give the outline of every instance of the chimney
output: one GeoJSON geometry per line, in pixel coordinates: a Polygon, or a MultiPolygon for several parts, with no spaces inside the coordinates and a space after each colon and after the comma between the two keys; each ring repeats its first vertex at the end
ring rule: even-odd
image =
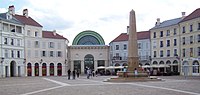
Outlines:
{"type": "Polygon", "coordinates": [[[185,18],[185,14],[187,14],[185,12],[181,12],[182,16],[182,19],[185,18]]]}
{"type": "Polygon", "coordinates": [[[9,6],[8,11],[11,15],[15,15],[15,9],[14,5],[10,5],[12,6],[9,6]]]}
{"type": "Polygon", "coordinates": [[[53,35],[56,36],[56,30],[53,30],[53,35]]]}
{"type": "Polygon", "coordinates": [[[129,26],[127,26],[127,34],[129,34],[129,26]]]}
{"type": "Polygon", "coordinates": [[[159,26],[160,24],[160,18],[157,18],[156,26],[159,26]]]}
{"type": "Polygon", "coordinates": [[[23,12],[23,16],[26,16],[28,19],[28,9],[24,9],[23,12]]]}

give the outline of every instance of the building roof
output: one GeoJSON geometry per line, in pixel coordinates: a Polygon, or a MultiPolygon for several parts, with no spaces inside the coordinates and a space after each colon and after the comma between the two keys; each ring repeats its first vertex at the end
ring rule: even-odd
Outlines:
{"type": "Polygon", "coordinates": [[[191,13],[191,14],[185,17],[181,22],[187,21],[193,19],[200,17],[200,8],[197,9],[191,13]]]}
{"type": "Polygon", "coordinates": [[[52,31],[42,31],[42,36],[43,38],[47,38],[60,39],[64,39],[68,41],[68,39],[52,31]],[[54,33],[55,33],[55,34],[54,35],[54,33]]]}
{"type": "Polygon", "coordinates": [[[177,18],[164,21],[161,23],[159,24],[161,25],[157,25],[150,29],[154,29],[161,28],[173,25],[177,24],[182,20],[181,16],[180,18],[177,18]]]}
{"type": "Polygon", "coordinates": [[[26,25],[30,25],[40,27],[42,27],[42,25],[41,25],[33,19],[30,17],[26,18],[28,17],[21,15],[14,14],[16,15],[13,15],[13,16],[24,24],[26,25]]]}
{"type": "MultiPolygon", "coordinates": [[[[137,32],[137,39],[139,40],[146,39],[150,39],[150,31],[139,31],[141,32],[137,32]]],[[[124,41],[128,41],[128,37],[129,37],[127,33],[121,33],[120,35],[110,42],[117,42],[124,41]]]]}
{"type": "Polygon", "coordinates": [[[13,19],[7,19],[6,15],[8,14],[6,13],[1,13],[0,15],[0,19],[4,21],[12,23],[17,24],[23,25],[23,23],[22,23],[14,17],[11,18],[13,19]]]}

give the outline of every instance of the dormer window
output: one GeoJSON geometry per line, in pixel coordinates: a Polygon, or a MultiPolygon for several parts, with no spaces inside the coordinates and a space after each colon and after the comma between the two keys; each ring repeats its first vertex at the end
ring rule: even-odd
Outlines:
{"type": "Polygon", "coordinates": [[[39,32],[35,31],[35,37],[38,37],[38,33],[39,32]]]}

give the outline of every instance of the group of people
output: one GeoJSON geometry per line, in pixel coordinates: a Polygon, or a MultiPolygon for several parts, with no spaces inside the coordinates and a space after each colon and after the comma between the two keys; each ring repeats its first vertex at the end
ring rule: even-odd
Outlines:
{"type": "MultiPolygon", "coordinates": [[[[87,79],[88,79],[93,76],[93,78],[96,74],[96,78],[98,74],[97,70],[96,72],[93,70],[89,68],[86,68],[87,79]]],[[[79,78],[80,72],[79,70],[75,70],[77,71],[73,70],[72,73],[72,79],[75,79],[77,75],[77,78],[79,78]]],[[[70,80],[71,72],[70,68],[68,71],[68,80],[70,80]]]]}
{"type": "MultiPolygon", "coordinates": [[[[77,71],[73,70],[72,72],[72,76],[74,80],[77,74],[77,78],[79,78],[80,71],[78,69],[77,71]]],[[[70,68],[68,71],[68,80],[70,80],[71,72],[70,68]]]]}

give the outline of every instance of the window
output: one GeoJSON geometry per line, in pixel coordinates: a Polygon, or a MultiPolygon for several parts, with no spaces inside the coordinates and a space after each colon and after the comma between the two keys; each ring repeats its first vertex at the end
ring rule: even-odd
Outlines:
{"type": "Polygon", "coordinates": [[[185,26],[183,26],[182,29],[182,33],[185,33],[185,26]]]}
{"type": "Polygon", "coordinates": [[[185,44],[185,37],[182,38],[183,44],[184,46],[185,44]]]}
{"type": "Polygon", "coordinates": [[[160,47],[163,47],[163,41],[160,41],[160,47]]]}
{"type": "Polygon", "coordinates": [[[20,39],[17,39],[17,46],[20,46],[20,39]]]}
{"type": "Polygon", "coordinates": [[[177,39],[174,39],[174,46],[177,46],[177,39]]]}
{"type": "Polygon", "coordinates": [[[171,56],[170,55],[170,50],[167,50],[167,57],[171,56]]]}
{"type": "Polygon", "coordinates": [[[153,37],[154,38],[156,38],[156,32],[154,32],[153,37]]]}
{"type": "Polygon", "coordinates": [[[157,46],[157,45],[156,41],[153,41],[153,48],[156,48],[157,46]]]}
{"type": "Polygon", "coordinates": [[[200,47],[198,47],[198,56],[200,56],[200,47]]]}
{"type": "Polygon", "coordinates": [[[54,52],[52,51],[50,51],[50,57],[53,57],[54,56],[54,52]]]}
{"type": "Polygon", "coordinates": [[[58,57],[62,57],[62,52],[60,51],[58,51],[57,54],[58,57]]]}
{"type": "Polygon", "coordinates": [[[14,52],[15,51],[11,50],[11,57],[14,58],[14,52]]]}
{"type": "Polygon", "coordinates": [[[198,23],[198,30],[200,30],[200,23],[198,23]]]}
{"type": "Polygon", "coordinates": [[[185,49],[183,49],[183,57],[185,57],[185,49]]]}
{"type": "Polygon", "coordinates": [[[46,51],[42,51],[42,57],[46,57],[46,51]]]}
{"type": "Polygon", "coordinates": [[[176,32],[176,28],[174,28],[174,35],[178,34],[176,32]]]}
{"type": "Polygon", "coordinates": [[[39,41],[35,41],[35,48],[39,48],[39,41]]]}
{"type": "Polygon", "coordinates": [[[38,33],[39,32],[35,31],[35,37],[38,37],[38,33]]]}
{"type": "Polygon", "coordinates": [[[15,32],[15,26],[14,25],[10,25],[10,32],[15,32]]]}
{"type": "Polygon", "coordinates": [[[5,58],[8,58],[8,50],[5,50],[5,58]]]}
{"type": "Polygon", "coordinates": [[[138,43],[138,49],[141,49],[141,43],[138,43]]]}
{"type": "Polygon", "coordinates": [[[174,49],[174,56],[177,56],[177,49],[174,49]]]}
{"type": "Polygon", "coordinates": [[[119,50],[119,45],[116,45],[116,50],[119,50]]]}
{"type": "Polygon", "coordinates": [[[170,45],[170,40],[167,40],[167,47],[171,46],[170,45]]]}
{"type": "Polygon", "coordinates": [[[163,31],[160,31],[160,37],[163,37],[163,31]]]}
{"type": "Polygon", "coordinates": [[[167,30],[167,32],[166,36],[170,36],[170,30],[167,30]]]}
{"type": "Polygon", "coordinates": [[[193,25],[191,23],[190,28],[190,32],[194,31],[193,30],[193,25]]]}
{"type": "Polygon", "coordinates": [[[198,34],[198,42],[200,42],[200,34],[198,34]]]}
{"type": "Polygon", "coordinates": [[[54,48],[54,43],[52,42],[49,43],[49,48],[54,48]]]}
{"type": "Polygon", "coordinates": [[[6,38],[4,38],[4,44],[8,44],[8,39],[6,38]]]}
{"type": "Polygon", "coordinates": [[[22,27],[18,26],[16,26],[16,32],[18,33],[22,33],[22,27]]]}
{"type": "Polygon", "coordinates": [[[14,45],[14,39],[11,39],[11,45],[14,45]]]}
{"type": "Polygon", "coordinates": [[[20,58],[20,51],[17,51],[17,57],[20,58]]]}
{"type": "Polygon", "coordinates": [[[119,56],[119,53],[116,53],[116,56],[119,56]]]}
{"type": "Polygon", "coordinates": [[[127,50],[127,46],[128,45],[124,44],[124,50],[127,50]]]}
{"type": "Polygon", "coordinates": [[[194,43],[193,42],[193,36],[190,36],[190,44],[194,43]]]}
{"type": "Polygon", "coordinates": [[[193,48],[190,48],[190,57],[193,57],[193,48]]]}
{"type": "Polygon", "coordinates": [[[31,36],[31,34],[30,30],[27,30],[27,36],[31,36]]]}
{"type": "Polygon", "coordinates": [[[156,51],[154,51],[154,57],[156,57],[156,51]]]}
{"type": "Polygon", "coordinates": [[[163,57],[163,50],[161,50],[160,53],[160,57],[163,57]]]}
{"type": "Polygon", "coordinates": [[[3,23],[3,29],[6,33],[8,30],[8,24],[3,23]]]}

